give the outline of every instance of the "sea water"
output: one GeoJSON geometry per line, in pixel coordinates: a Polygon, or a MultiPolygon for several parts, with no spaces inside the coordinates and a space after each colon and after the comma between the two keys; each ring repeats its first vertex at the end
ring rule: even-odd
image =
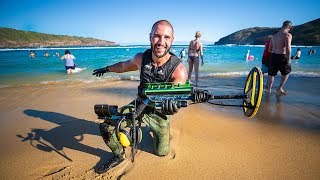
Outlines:
{"type": "MultiPolygon", "coordinates": [[[[0,88],[4,88],[10,86],[16,86],[38,84],[46,84],[51,82],[58,83],[78,82],[93,83],[97,81],[105,81],[105,82],[121,80],[139,81],[139,71],[118,74],[116,73],[108,73],[101,77],[92,76],[93,70],[99,68],[116,63],[116,62],[129,60],[137,53],[144,51],[150,47],[143,45],[140,46],[98,47],[62,48],[17,49],[0,49],[0,88]],[[68,48],[76,58],[75,63],[81,68],[87,68],[81,72],[70,75],[66,74],[64,61],[59,59],[68,48]],[[36,58],[30,58],[29,54],[31,50],[36,52],[36,58]],[[48,52],[51,56],[47,57],[43,56],[44,52],[48,52]],[[57,51],[61,55],[59,57],[54,56],[57,51]]],[[[292,47],[292,55],[299,48],[302,52],[300,60],[291,60],[292,72],[285,86],[288,93],[286,96],[279,94],[275,91],[279,84],[281,76],[276,76],[273,91],[274,93],[269,94],[264,92],[261,106],[255,119],[268,122],[280,123],[300,128],[313,129],[320,130],[320,47],[302,47],[292,47]],[[311,55],[307,54],[310,49],[315,49],[317,52],[311,55]]],[[[242,94],[247,75],[254,66],[261,67],[261,60],[264,48],[263,46],[250,46],[224,45],[222,46],[204,46],[204,66],[200,66],[199,88],[208,89],[213,95],[219,95],[242,94]],[[246,51],[250,49],[250,55],[254,55],[254,60],[250,61],[245,60],[246,51]]],[[[214,106],[219,110],[230,112],[242,113],[241,108],[225,107],[214,106]]],[[[177,46],[172,46],[171,51],[178,56],[183,47],[187,49],[187,45],[181,45],[177,46]]],[[[241,100],[219,100],[218,102],[225,104],[242,104],[241,100]]],[[[187,58],[183,58],[182,62],[188,68],[187,58]]],[[[264,82],[266,84],[267,75],[264,75],[264,82]]],[[[190,81],[194,82],[194,75],[190,81]]]]}
{"type": "MultiPolygon", "coordinates": [[[[145,51],[149,46],[122,46],[118,47],[106,47],[68,48],[76,58],[75,63],[81,68],[87,68],[80,73],[69,75],[66,74],[64,61],[60,59],[66,48],[51,48],[29,49],[0,49],[0,86],[39,83],[45,83],[59,81],[69,81],[78,80],[87,82],[97,80],[97,78],[91,75],[93,70],[102,67],[121,61],[125,61],[130,59],[137,53],[145,51]],[[30,49],[36,52],[36,58],[30,58],[29,56],[30,49]],[[51,56],[47,57],[43,56],[44,52],[48,52],[51,56]],[[61,57],[54,56],[57,51],[61,57]]],[[[251,69],[256,66],[261,67],[261,60],[264,48],[263,46],[246,46],[227,45],[223,46],[204,46],[204,59],[205,65],[200,67],[200,77],[245,77],[251,69]],[[250,50],[250,55],[254,56],[254,61],[245,61],[246,50],[250,50]]],[[[300,60],[291,60],[292,70],[291,76],[300,77],[320,78],[320,47],[299,47],[302,52],[300,60]],[[316,49],[318,53],[310,55],[306,52],[311,49],[316,49]]],[[[139,79],[139,72],[129,72],[121,74],[111,73],[98,79],[139,79]]],[[[170,51],[178,55],[182,48],[187,48],[187,46],[173,46],[170,51]]],[[[188,68],[187,58],[183,58],[183,62],[188,68]]],[[[291,52],[295,53],[297,47],[293,47],[291,52]]]]}

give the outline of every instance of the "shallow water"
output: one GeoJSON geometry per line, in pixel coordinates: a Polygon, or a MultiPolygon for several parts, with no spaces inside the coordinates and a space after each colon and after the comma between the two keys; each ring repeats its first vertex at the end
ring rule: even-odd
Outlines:
{"type": "MultiPolygon", "coordinates": [[[[135,81],[139,80],[139,76],[138,72],[130,72],[121,74],[111,73],[99,78],[91,75],[93,70],[120,61],[124,61],[133,57],[136,53],[145,51],[149,46],[128,46],[124,47],[88,48],[71,48],[70,51],[75,55],[78,66],[87,69],[79,73],[68,75],[65,73],[64,64],[58,57],[52,56],[56,51],[63,55],[64,49],[35,49],[37,56],[33,59],[29,57],[29,49],[15,49],[0,50],[0,87],[38,84],[78,82],[92,83],[105,81],[105,83],[123,80],[135,81]],[[52,55],[49,57],[42,56],[45,51],[52,55]]],[[[276,119],[274,123],[280,123],[299,128],[316,129],[320,129],[320,117],[319,113],[320,105],[320,53],[310,55],[306,54],[309,49],[314,48],[320,52],[320,47],[300,47],[302,53],[300,61],[292,61],[292,72],[284,88],[289,92],[286,96],[275,93],[268,94],[264,92],[263,100],[258,114],[255,119],[259,120],[268,119],[276,119]]],[[[208,90],[215,95],[242,94],[244,85],[248,72],[255,66],[260,66],[263,46],[231,46],[206,46],[204,54],[205,60],[205,66],[200,67],[200,74],[199,87],[208,90]],[[244,56],[248,48],[255,57],[255,61],[245,61],[244,56]]],[[[216,105],[215,109],[229,112],[242,113],[242,109],[233,107],[217,107],[216,105]]],[[[218,102],[228,104],[242,104],[241,100],[215,100],[218,102]]],[[[186,46],[173,46],[171,51],[177,54],[186,46]]],[[[280,76],[276,76],[273,91],[277,88],[280,80],[280,76]]],[[[184,58],[183,62],[187,67],[187,62],[184,58]]],[[[265,74],[264,78],[266,83],[267,76],[265,74]]],[[[292,47],[294,52],[297,47],[292,47]]]]}
{"type": "MultiPolygon", "coordinates": [[[[94,69],[132,58],[136,53],[145,51],[150,46],[123,46],[125,47],[85,48],[68,48],[76,58],[75,63],[81,68],[86,68],[86,70],[76,74],[70,75],[66,75],[64,67],[64,61],[53,55],[58,51],[60,55],[64,54],[65,49],[61,48],[33,49],[36,53],[36,57],[33,59],[29,57],[29,51],[32,49],[0,49],[0,87],[12,85],[55,82],[53,81],[79,80],[89,82],[98,80],[131,79],[135,80],[139,78],[138,72],[130,72],[121,74],[111,73],[100,78],[93,77],[91,74],[94,69]],[[47,52],[52,56],[48,57],[43,56],[44,52],[47,52]]],[[[205,60],[205,65],[200,68],[200,77],[217,77],[221,78],[228,77],[245,77],[250,70],[255,66],[261,66],[261,58],[263,51],[263,46],[236,46],[231,45],[227,46],[205,46],[204,56],[205,60]],[[248,49],[255,58],[253,61],[247,61],[243,58],[248,49]]],[[[320,47],[300,47],[302,53],[300,61],[292,61],[292,72],[291,76],[300,77],[320,77],[320,53],[310,55],[306,54],[309,49],[313,48],[320,52],[320,47]]],[[[188,46],[173,46],[171,49],[172,52],[178,55],[183,48],[188,46]]],[[[183,59],[183,63],[187,66],[188,64],[186,59],[183,59]]],[[[293,47],[294,53],[297,47],[293,47]]]]}

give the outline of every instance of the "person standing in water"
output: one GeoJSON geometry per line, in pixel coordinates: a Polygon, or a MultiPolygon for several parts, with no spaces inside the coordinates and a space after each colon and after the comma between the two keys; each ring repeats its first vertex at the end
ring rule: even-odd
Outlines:
{"type": "Polygon", "coordinates": [[[292,56],[291,59],[295,59],[296,60],[300,59],[301,55],[301,51],[299,47],[296,52],[295,56],[292,56]]]}
{"type": "Polygon", "coordinates": [[[269,77],[268,80],[268,92],[271,93],[271,89],[274,81],[274,77],[276,76],[278,71],[280,71],[282,76],[280,84],[277,90],[278,92],[285,93],[283,87],[287,80],[291,71],[291,66],[290,62],[291,54],[291,47],[292,35],[288,32],[291,30],[292,26],[292,22],[290,21],[284,21],[282,27],[279,32],[272,36],[270,44],[269,49],[272,53],[270,60],[270,62],[268,72],[269,77]]]}
{"type": "Polygon", "coordinates": [[[186,53],[185,48],[183,48],[180,53],[180,58],[183,59],[185,58],[186,53]]]}
{"type": "Polygon", "coordinates": [[[49,53],[45,52],[44,53],[44,57],[49,57],[51,55],[49,53]]]}
{"type": "Polygon", "coordinates": [[[245,59],[248,60],[249,60],[250,50],[247,50],[247,52],[245,56],[245,59]]]}
{"type": "Polygon", "coordinates": [[[28,55],[32,58],[35,58],[36,54],[34,51],[30,51],[30,55],[28,55]]]}
{"type": "Polygon", "coordinates": [[[67,72],[67,74],[72,74],[72,70],[75,69],[75,62],[74,64],[75,57],[71,54],[69,50],[66,50],[64,55],[61,58],[61,60],[65,60],[65,68],[67,72]]]}
{"type": "Polygon", "coordinates": [[[188,61],[189,67],[188,76],[188,80],[192,79],[191,78],[192,72],[194,67],[195,75],[195,85],[197,88],[198,84],[199,68],[199,54],[200,56],[202,61],[201,62],[201,66],[205,65],[204,64],[203,51],[203,46],[201,42],[200,41],[201,34],[200,31],[197,31],[195,35],[195,39],[190,42],[188,52],[188,61]]]}

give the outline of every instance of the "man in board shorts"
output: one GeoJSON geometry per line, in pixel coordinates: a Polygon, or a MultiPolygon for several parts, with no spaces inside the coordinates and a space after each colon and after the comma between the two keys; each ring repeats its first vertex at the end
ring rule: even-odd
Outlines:
{"type": "Polygon", "coordinates": [[[289,32],[292,27],[292,22],[290,21],[285,21],[280,31],[273,36],[272,36],[269,48],[269,51],[273,53],[272,54],[270,60],[268,72],[269,77],[268,80],[268,92],[271,93],[272,86],[274,81],[274,77],[277,75],[278,71],[280,71],[282,76],[280,84],[277,90],[277,91],[282,93],[286,93],[283,87],[287,80],[291,71],[290,59],[291,55],[291,46],[292,36],[289,32]]]}

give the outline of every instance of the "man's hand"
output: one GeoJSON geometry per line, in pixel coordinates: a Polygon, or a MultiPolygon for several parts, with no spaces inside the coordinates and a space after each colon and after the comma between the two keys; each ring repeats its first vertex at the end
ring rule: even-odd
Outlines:
{"type": "Polygon", "coordinates": [[[178,112],[178,108],[179,109],[176,102],[170,99],[167,99],[163,101],[162,113],[166,115],[172,115],[178,112]]]}
{"type": "Polygon", "coordinates": [[[104,73],[110,72],[108,69],[108,67],[106,67],[97,69],[94,70],[92,75],[96,75],[98,77],[103,76],[104,73]]]}

